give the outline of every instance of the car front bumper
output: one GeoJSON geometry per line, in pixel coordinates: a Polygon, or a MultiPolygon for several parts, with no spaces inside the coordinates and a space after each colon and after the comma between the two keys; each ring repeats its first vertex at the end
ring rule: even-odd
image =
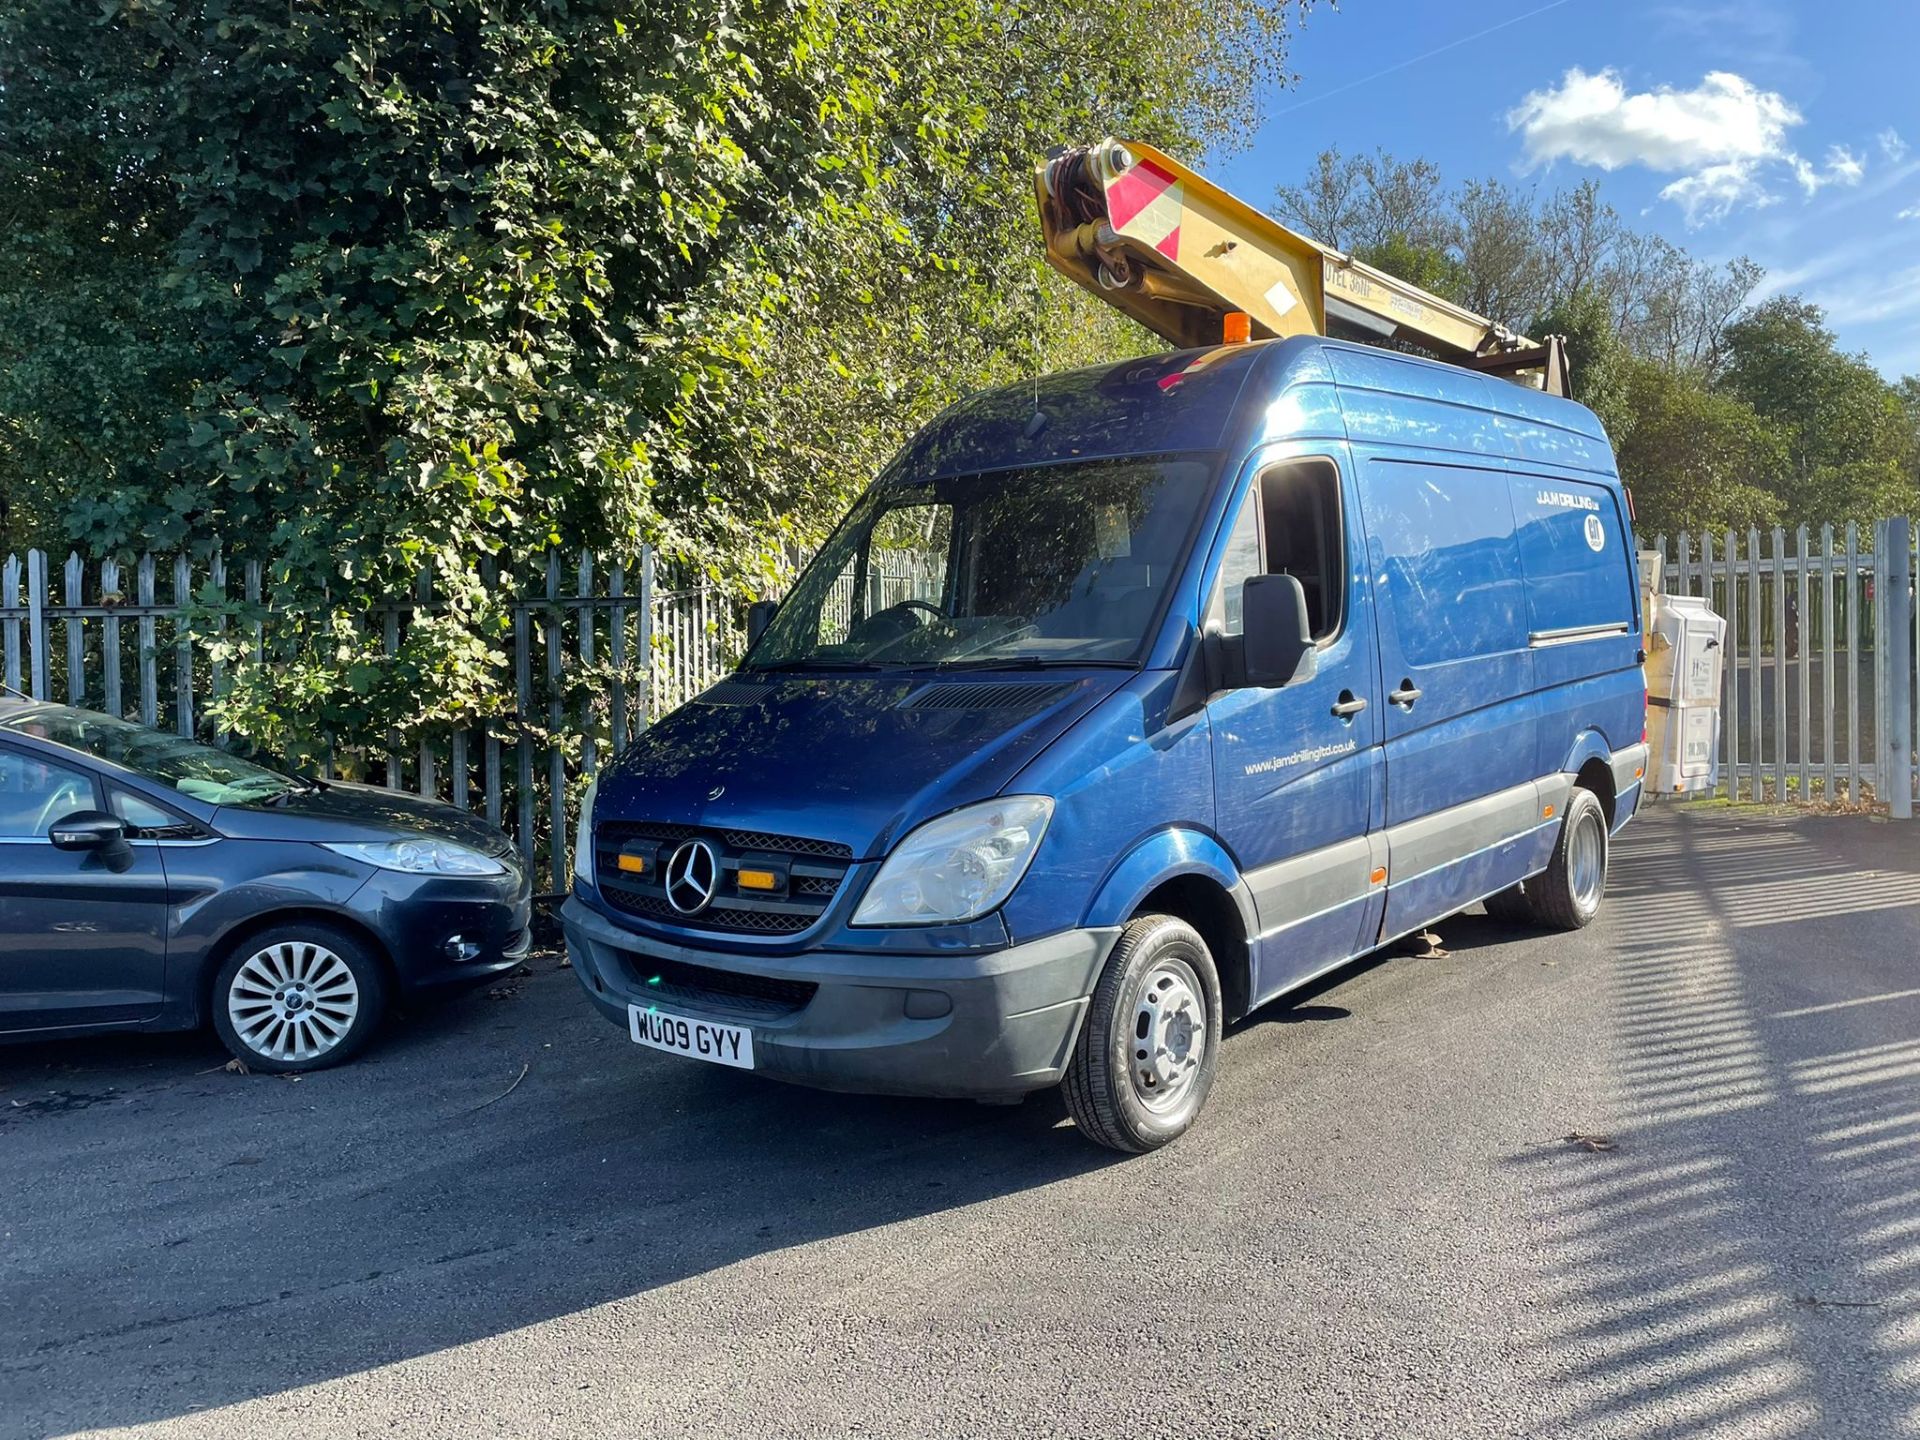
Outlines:
{"type": "Polygon", "coordinates": [[[480,877],[425,876],[378,871],[353,898],[350,907],[383,939],[403,990],[417,994],[454,991],[483,982],[523,963],[531,949],[531,883],[519,867],[510,865],[503,875],[480,877]]]}
{"type": "Polygon", "coordinates": [[[560,912],[572,968],[589,996],[611,1022],[628,1029],[630,1005],[751,1029],[757,1074],[818,1088],[870,1093],[991,1099],[1012,1097],[1058,1083],[1070,1058],[1091,991],[1119,929],[1074,930],[984,953],[910,954],[825,950],[790,956],[748,957],[660,941],[621,927],[575,897],[560,912]]]}

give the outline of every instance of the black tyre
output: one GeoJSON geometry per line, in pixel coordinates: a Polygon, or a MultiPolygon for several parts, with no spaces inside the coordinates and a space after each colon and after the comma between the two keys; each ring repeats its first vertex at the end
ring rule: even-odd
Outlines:
{"type": "Polygon", "coordinates": [[[321,923],[289,922],[251,936],[235,948],[217,972],[210,997],[214,1028],[233,1055],[250,1069],[276,1073],[304,1072],[342,1063],[363,1049],[384,1016],[387,989],[383,968],[361,940],[347,932],[321,923]]]}
{"type": "Polygon", "coordinates": [[[1096,1143],[1128,1153],[1145,1153],[1173,1141],[1189,1128],[1210,1091],[1222,1035],[1221,992],[1215,964],[1200,936],[1185,922],[1163,914],[1138,917],[1126,926],[1097,983],[1063,1086],[1067,1108],[1080,1129],[1096,1143]]]}
{"type": "Polygon", "coordinates": [[[1532,916],[1523,892],[1523,885],[1516,885],[1488,897],[1482,902],[1488,916],[1504,922],[1516,924],[1532,924],[1532,916]]]}
{"type": "Polygon", "coordinates": [[[1598,913],[1605,890],[1609,856],[1609,838],[1605,810],[1594,793],[1578,787],[1573,787],[1548,869],[1486,902],[1489,914],[1551,929],[1570,931],[1585,927],[1598,913]]]}

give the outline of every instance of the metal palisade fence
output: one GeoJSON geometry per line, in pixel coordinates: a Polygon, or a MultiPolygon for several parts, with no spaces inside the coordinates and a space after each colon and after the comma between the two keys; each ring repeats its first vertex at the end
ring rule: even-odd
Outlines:
{"type": "MultiPolygon", "coordinates": [[[[340,738],[321,767],[331,778],[364,780],[433,796],[482,813],[512,836],[529,866],[557,893],[567,888],[572,817],[585,781],[649,725],[726,674],[744,649],[747,598],[738,589],[677,573],[644,548],[634,564],[605,560],[590,551],[552,552],[517,575],[487,562],[478,567],[487,586],[509,596],[510,625],[490,719],[340,738]]],[[[238,638],[253,656],[264,654],[274,614],[259,609],[267,568],[257,559],[230,564],[219,554],[56,561],[33,550],[0,562],[0,645],[6,686],[34,697],[91,708],[189,736],[219,741],[206,715],[208,702],[226,691],[230,670],[208,643],[238,638]],[[232,636],[217,603],[223,597],[247,601],[257,619],[238,622],[248,633],[232,636]]],[[[358,624],[369,655],[395,654],[414,616],[435,604],[424,577],[411,593],[369,607],[358,624]]],[[[925,591],[931,579],[905,555],[866,574],[869,610],[925,591]]],[[[827,622],[844,627],[852,612],[853,575],[847,574],[828,595],[827,622]]],[[[781,566],[790,575],[802,557],[793,554],[781,566]]]]}
{"type": "Polygon", "coordinates": [[[1920,671],[1920,636],[1915,627],[1915,526],[1903,516],[1870,525],[1690,535],[1656,536],[1648,547],[1662,555],[1666,593],[1703,597],[1728,623],[1722,684],[1720,794],[1736,799],[1784,802],[1883,802],[1894,818],[1911,818],[1916,797],[1915,678],[1920,671]]]}
{"type": "MultiPolygon", "coordinates": [[[[482,565],[483,580],[511,596],[505,663],[495,681],[497,716],[470,724],[340,738],[322,768],[334,778],[360,779],[431,795],[482,813],[511,834],[530,866],[540,866],[555,890],[566,888],[569,813],[583,783],[608,755],[620,753],[649,723],[720,678],[743,647],[745,598],[701,579],[679,577],[643,549],[636,564],[603,562],[591,552],[550,553],[518,576],[482,565]],[[585,694],[578,682],[584,672],[595,679],[585,694]]],[[[31,696],[96,709],[182,734],[217,740],[206,718],[206,703],[226,690],[228,670],[205,642],[230,639],[224,616],[208,619],[207,596],[240,598],[258,606],[263,593],[263,563],[184,555],[54,562],[41,551],[0,562],[0,643],[6,685],[31,696]]],[[[394,654],[413,616],[434,603],[424,579],[413,593],[369,608],[359,624],[370,655],[394,654]]],[[[256,656],[264,653],[273,614],[245,623],[244,646],[256,656]]]]}
{"type": "MultiPolygon", "coordinates": [[[[555,893],[567,888],[572,812],[585,781],[651,723],[725,675],[744,648],[745,597],[737,590],[672,572],[645,549],[634,564],[558,550],[518,575],[481,566],[484,580],[510,596],[511,625],[492,719],[343,739],[324,766],[332,776],[392,785],[480,811],[506,831],[555,893]]],[[[1911,816],[1915,798],[1915,677],[1920,661],[1914,616],[1914,526],[1903,517],[1861,527],[1654,538],[1668,593],[1704,596],[1729,621],[1722,710],[1721,793],[1745,800],[1881,802],[1898,818],[1911,816]]],[[[0,640],[6,685],[35,697],[94,708],[187,735],[216,740],[204,712],[229,679],[205,642],[226,637],[226,621],[195,602],[208,593],[261,602],[264,565],[182,555],[58,562],[38,550],[0,562],[0,640]]],[[[435,603],[424,582],[412,593],[369,608],[360,625],[371,654],[395,652],[413,615],[435,603]]],[[[937,587],[937,577],[907,553],[866,573],[869,611],[937,587]]],[[[827,594],[826,625],[838,628],[853,614],[854,574],[846,573],[827,594]]],[[[245,642],[260,655],[273,613],[256,611],[245,642]]]]}

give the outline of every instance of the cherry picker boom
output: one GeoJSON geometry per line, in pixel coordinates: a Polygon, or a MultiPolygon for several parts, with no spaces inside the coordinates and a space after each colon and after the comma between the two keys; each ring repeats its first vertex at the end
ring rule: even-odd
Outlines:
{"type": "Polygon", "coordinates": [[[1094,146],[1063,151],[1038,166],[1035,185],[1048,260],[1055,268],[1178,347],[1195,347],[1236,339],[1314,334],[1401,346],[1563,396],[1568,392],[1564,343],[1555,335],[1540,343],[1287,228],[1150,146],[1131,140],[1107,139],[1094,146]]]}

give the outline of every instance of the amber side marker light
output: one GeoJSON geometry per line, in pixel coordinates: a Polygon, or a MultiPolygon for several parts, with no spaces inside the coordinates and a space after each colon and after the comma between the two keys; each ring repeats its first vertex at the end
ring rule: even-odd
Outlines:
{"type": "Polygon", "coordinates": [[[737,874],[737,885],[742,890],[771,891],[779,888],[776,873],[767,870],[742,868],[737,874]]]}
{"type": "Polygon", "coordinates": [[[1370,878],[1371,883],[1376,885],[1384,883],[1387,878],[1387,869],[1383,867],[1379,867],[1374,869],[1371,873],[1370,878]]]}
{"type": "Polygon", "coordinates": [[[1543,807],[1543,816],[1551,819],[1555,812],[1555,807],[1550,804],[1543,807]]]}

